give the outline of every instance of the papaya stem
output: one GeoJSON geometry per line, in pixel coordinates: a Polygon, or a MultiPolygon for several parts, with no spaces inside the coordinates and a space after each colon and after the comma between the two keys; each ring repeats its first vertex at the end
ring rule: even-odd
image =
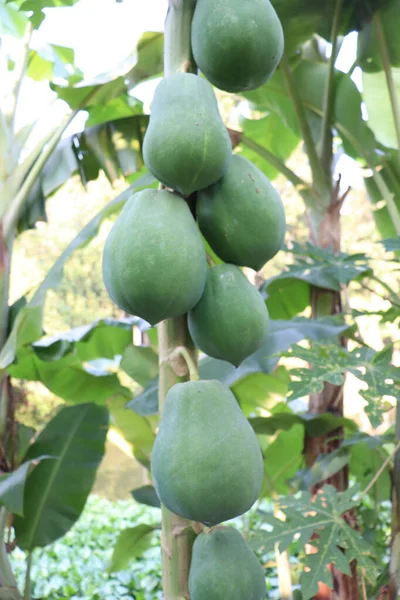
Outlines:
{"type": "Polygon", "coordinates": [[[198,370],[196,362],[187,348],[183,346],[178,346],[171,355],[169,360],[174,370],[178,376],[182,376],[180,372],[180,365],[176,361],[176,357],[183,357],[185,364],[185,374],[189,371],[190,381],[197,381],[200,379],[198,370]]]}
{"type": "MultiPolygon", "coordinates": [[[[171,512],[162,504],[162,530],[161,539],[163,595],[164,600],[190,600],[188,584],[193,542],[196,536],[189,521],[171,512]],[[177,530],[180,534],[176,535],[177,530]]],[[[186,314],[177,318],[164,321],[158,325],[159,349],[159,412],[162,416],[167,391],[177,383],[189,379],[190,371],[189,363],[196,365],[196,351],[188,331],[186,314]],[[170,357],[177,348],[184,348],[189,369],[183,376],[179,376],[174,370],[170,357]]],[[[190,72],[197,73],[197,68],[191,51],[191,26],[195,5],[194,0],[170,0],[164,30],[164,73],[166,77],[177,72],[190,72]]]]}

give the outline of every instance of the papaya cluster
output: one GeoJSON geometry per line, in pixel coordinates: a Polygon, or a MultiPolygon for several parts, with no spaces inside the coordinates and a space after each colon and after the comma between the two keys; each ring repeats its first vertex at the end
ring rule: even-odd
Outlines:
{"type": "MultiPolygon", "coordinates": [[[[283,52],[283,36],[281,24],[269,0],[197,0],[192,26],[192,49],[197,64],[205,78],[184,71],[167,77],[156,87],[149,125],[144,141],[143,154],[146,167],[162,185],[160,189],[143,189],[129,199],[115,223],[106,242],[103,257],[103,279],[112,300],[127,313],[141,317],[153,325],[170,318],[187,315],[189,331],[196,346],[207,355],[238,365],[262,346],[268,331],[269,315],[263,298],[242,272],[241,266],[258,270],[280,250],[285,233],[285,214],[280,197],[267,178],[253,163],[233,153],[230,138],[221,118],[212,85],[229,92],[237,92],[262,86],[276,69],[283,52]],[[205,241],[220,260],[220,264],[208,266],[205,241]]],[[[260,494],[263,478],[263,459],[257,438],[229,388],[217,380],[179,383],[169,390],[152,454],[151,469],[155,486],[162,504],[177,515],[203,524],[208,528],[195,540],[189,583],[191,600],[265,600],[265,582],[263,570],[242,536],[235,529],[219,525],[248,511],[260,494]]]]}

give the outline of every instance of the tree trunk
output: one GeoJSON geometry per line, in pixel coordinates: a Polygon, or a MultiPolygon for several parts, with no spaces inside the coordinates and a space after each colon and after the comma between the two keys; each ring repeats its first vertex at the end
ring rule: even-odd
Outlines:
{"type": "MultiPolygon", "coordinates": [[[[327,212],[319,225],[318,232],[318,240],[312,241],[323,248],[331,248],[336,252],[340,251],[341,230],[340,223],[340,212],[345,196],[339,197],[339,186],[336,186],[327,212]]],[[[332,573],[334,586],[332,590],[324,584],[319,583],[319,593],[314,597],[318,600],[359,600],[358,580],[356,565],[354,561],[351,565],[352,576],[347,576],[330,564],[329,569],[332,573]]],[[[325,383],[323,391],[319,394],[310,395],[309,406],[309,412],[314,414],[331,413],[339,417],[343,417],[343,387],[325,383]]],[[[306,465],[309,469],[320,455],[332,453],[339,448],[342,442],[344,433],[341,427],[325,436],[313,437],[306,435],[304,450],[306,465]]],[[[312,319],[335,315],[342,313],[342,302],[341,293],[314,287],[311,292],[312,319]]],[[[312,493],[316,494],[324,485],[329,484],[333,486],[339,491],[344,491],[348,486],[348,465],[325,481],[321,482],[312,488],[312,493]]],[[[356,514],[343,515],[353,527],[356,522],[356,514]]],[[[345,348],[346,340],[342,337],[341,342],[345,348]]],[[[316,551],[311,547],[310,552],[316,551]]]]}

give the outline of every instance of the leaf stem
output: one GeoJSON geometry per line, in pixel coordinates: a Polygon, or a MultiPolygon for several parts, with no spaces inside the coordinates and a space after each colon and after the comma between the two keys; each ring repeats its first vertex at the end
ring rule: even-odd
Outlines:
{"type": "Polygon", "coordinates": [[[397,140],[398,155],[400,159],[400,102],[397,90],[395,84],[392,71],[389,52],[383,27],[380,12],[376,11],[373,21],[378,41],[380,54],[387,83],[395,129],[397,140]]]}
{"type": "Polygon", "coordinates": [[[178,346],[173,352],[170,357],[170,361],[172,365],[175,358],[179,356],[183,358],[187,366],[189,372],[189,376],[191,381],[197,381],[200,379],[196,360],[193,358],[193,354],[184,346],[178,346]]]}
{"type": "Polygon", "coordinates": [[[320,154],[321,160],[325,173],[330,173],[333,155],[332,140],[332,123],[334,119],[335,91],[335,65],[337,57],[338,45],[338,33],[343,5],[343,0],[336,0],[335,11],[334,13],[330,39],[332,47],[332,51],[329,63],[328,77],[325,88],[323,108],[322,135],[321,139],[320,154]]]}
{"type": "Polygon", "coordinates": [[[15,136],[15,127],[16,115],[18,107],[18,102],[22,86],[25,76],[28,64],[29,58],[30,43],[32,38],[33,28],[32,24],[29,22],[25,33],[21,59],[18,70],[16,74],[15,86],[11,94],[12,100],[12,104],[10,114],[10,131],[11,135],[10,146],[10,151],[12,151],[12,147],[15,136]]]}
{"type": "Polygon", "coordinates": [[[282,70],[290,96],[293,102],[300,128],[302,134],[312,173],[314,185],[318,192],[324,199],[326,206],[328,206],[330,200],[331,182],[330,175],[324,174],[323,166],[318,155],[316,147],[314,143],[304,107],[304,106],[294,80],[287,56],[284,53],[281,63],[282,70]]]}
{"type": "Polygon", "coordinates": [[[375,484],[381,475],[392,459],[396,454],[400,448],[400,439],[391,454],[387,457],[370,482],[361,494],[360,493],[359,500],[360,502],[368,493],[375,484]]]}
{"type": "Polygon", "coordinates": [[[24,591],[24,600],[31,600],[31,569],[32,565],[33,551],[29,551],[27,555],[26,564],[25,584],[24,591]]]}

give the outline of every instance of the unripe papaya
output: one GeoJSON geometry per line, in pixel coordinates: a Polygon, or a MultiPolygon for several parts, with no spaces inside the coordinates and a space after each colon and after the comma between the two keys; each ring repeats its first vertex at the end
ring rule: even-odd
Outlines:
{"type": "Polygon", "coordinates": [[[217,527],[206,532],[201,533],[196,539],[194,543],[189,578],[189,590],[191,600],[266,600],[266,584],[264,572],[257,558],[240,533],[232,527],[217,527]]]}
{"type": "Polygon", "coordinates": [[[238,267],[224,264],[209,268],[204,292],[199,302],[188,314],[189,331],[196,346],[211,357],[227,361],[237,366],[246,358],[260,348],[268,332],[269,317],[267,308],[259,292],[247,279],[238,267]]]}
{"type": "Polygon", "coordinates": [[[170,192],[148,189],[134,194],[128,201],[114,224],[105,245],[103,255],[103,279],[111,299],[123,310],[129,314],[141,317],[153,325],[163,320],[184,314],[198,302],[204,289],[207,270],[205,249],[198,229],[187,204],[183,198],[170,192]]]}
{"type": "Polygon", "coordinates": [[[248,510],[259,496],[263,477],[263,462],[260,448],[256,435],[241,410],[233,394],[228,387],[216,380],[189,382],[175,385],[168,392],[160,425],[152,452],[151,463],[152,476],[160,501],[172,512],[183,517],[209,525],[214,525],[242,514],[248,510]]]}
{"type": "Polygon", "coordinates": [[[238,92],[257,88],[263,85],[272,76],[282,57],[284,46],[284,36],[282,26],[273,6],[268,0],[197,0],[192,26],[192,47],[195,61],[207,79],[218,88],[230,92],[238,92]]]}
{"type": "Polygon", "coordinates": [[[286,231],[285,211],[279,195],[266,176],[253,164],[242,156],[234,155],[227,171],[220,180],[208,188],[199,192],[197,202],[197,215],[199,226],[204,236],[212,248],[223,261],[240,266],[245,266],[258,270],[280,250],[286,231]]]}
{"type": "Polygon", "coordinates": [[[212,86],[205,80],[190,73],[178,73],[162,80],[158,86],[154,96],[149,124],[144,140],[143,155],[146,167],[160,182],[184,195],[188,195],[217,181],[226,171],[232,156],[232,146],[229,136],[218,111],[217,101],[212,86]]]}

